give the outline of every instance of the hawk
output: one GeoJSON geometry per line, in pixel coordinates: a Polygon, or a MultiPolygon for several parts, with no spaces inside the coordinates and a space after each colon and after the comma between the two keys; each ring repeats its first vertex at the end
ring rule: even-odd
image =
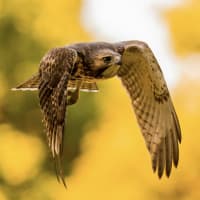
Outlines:
{"type": "Polygon", "coordinates": [[[56,167],[56,172],[58,179],[65,183],[61,165],[61,157],[63,150],[65,115],[68,106],[76,103],[79,97],[79,91],[98,91],[97,81],[111,78],[116,76],[120,78],[130,97],[134,111],[148,150],[151,156],[153,172],[157,172],[160,179],[165,171],[168,178],[170,175],[173,164],[177,168],[179,157],[179,147],[178,145],[181,141],[181,131],[177,115],[172,102],[167,85],[160,67],[152,51],[147,44],[141,41],[136,41],[126,41],[115,43],[98,42],[88,43],[79,43],[52,49],[43,57],[40,63],[38,72],[28,80],[12,89],[15,90],[39,90],[39,100],[49,145],[56,167]]]}

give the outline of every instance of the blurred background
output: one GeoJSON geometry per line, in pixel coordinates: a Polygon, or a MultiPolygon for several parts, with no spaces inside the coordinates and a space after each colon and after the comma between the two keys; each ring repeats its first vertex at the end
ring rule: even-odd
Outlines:
{"type": "Polygon", "coordinates": [[[96,0],[63,0],[57,1],[41,0],[0,0],[0,200],[23,200],[27,199],[48,200],[60,199],[77,200],[103,200],[139,199],[143,200],[168,199],[200,199],[200,150],[199,146],[200,90],[200,1],[196,0],[96,0]],[[161,65],[170,88],[172,97],[181,123],[183,139],[180,149],[180,162],[177,170],[173,169],[170,179],[163,177],[161,181],[152,173],[150,157],[147,151],[127,95],[119,80],[114,79],[99,83],[100,93],[81,93],[81,97],[78,103],[68,109],[67,122],[65,133],[64,167],[68,188],[67,190],[57,181],[52,160],[41,121],[42,118],[39,107],[37,92],[13,92],[9,89],[28,78],[37,71],[40,60],[47,50],[54,47],[77,42],[96,41],[106,41],[110,42],[136,39],[146,41],[153,50],[161,65]]]}

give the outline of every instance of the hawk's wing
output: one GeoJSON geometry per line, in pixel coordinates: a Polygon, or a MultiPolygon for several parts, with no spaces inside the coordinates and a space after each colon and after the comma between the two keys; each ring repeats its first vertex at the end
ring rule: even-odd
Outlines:
{"type": "Polygon", "coordinates": [[[161,177],[165,168],[166,172],[166,175],[169,176],[171,171],[173,161],[174,165],[177,166],[179,157],[179,153],[178,142],[181,142],[181,132],[178,119],[165,81],[161,70],[158,63],[151,50],[144,42],[134,41],[130,42],[124,43],[125,50],[122,56],[122,67],[118,70],[118,75],[121,79],[123,84],[126,88],[131,98],[135,113],[140,127],[146,143],[146,145],[151,155],[152,161],[152,166],[154,171],[158,170],[158,176],[161,177]]]}
{"type": "Polygon", "coordinates": [[[63,176],[61,166],[61,155],[63,148],[65,116],[66,109],[67,91],[67,86],[71,71],[77,58],[77,54],[75,50],[70,49],[66,48],[57,48],[50,51],[42,60],[40,64],[39,74],[40,78],[39,89],[39,100],[43,115],[43,121],[47,130],[47,135],[49,146],[56,164],[56,168],[58,179],[59,180],[61,179],[65,185],[64,177],[63,176]]]}

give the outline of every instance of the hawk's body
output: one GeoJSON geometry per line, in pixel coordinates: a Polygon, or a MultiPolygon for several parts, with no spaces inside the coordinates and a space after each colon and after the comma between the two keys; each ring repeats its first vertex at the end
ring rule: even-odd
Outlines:
{"type": "Polygon", "coordinates": [[[158,63],[151,50],[144,42],[136,41],[126,41],[112,44],[103,42],[91,43],[80,43],[53,49],[44,56],[40,64],[39,72],[30,79],[24,83],[13,89],[16,90],[28,90],[39,89],[39,96],[41,109],[44,116],[43,120],[46,128],[49,145],[53,156],[56,162],[58,178],[62,179],[65,184],[61,169],[60,162],[60,157],[62,153],[65,118],[66,107],[77,102],[80,90],[87,91],[98,91],[96,80],[111,78],[117,75],[122,81],[130,96],[134,110],[148,149],[151,155],[153,170],[157,170],[160,178],[165,168],[168,177],[172,167],[172,161],[177,167],[179,157],[178,144],[181,140],[181,132],[177,116],[173,106],[169,92],[161,70],[158,63]]]}

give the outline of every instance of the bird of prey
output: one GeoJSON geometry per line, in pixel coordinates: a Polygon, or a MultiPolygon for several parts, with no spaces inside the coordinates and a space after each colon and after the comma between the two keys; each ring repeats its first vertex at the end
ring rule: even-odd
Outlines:
{"type": "Polygon", "coordinates": [[[148,150],[151,156],[153,172],[157,171],[159,178],[166,172],[167,177],[169,177],[173,163],[177,168],[179,157],[179,149],[178,145],[181,141],[181,131],[177,115],[174,108],[162,71],[152,51],[145,42],[133,40],[134,41],[126,41],[115,43],[97,42],[89,43],[78,43],[66,46],[55,48],[46,53],[42,59],[39,66],[39,71],[32,77],[12,90],[39,90],[39,100],[49,145],[51,152],[56,164],[56,169],[58,180],[62,180],[65,186],[65,182],[61,166],[61,157],[63,148],[65,117],[66,110],[68,106],[76,103],[79,97],[79,91],[98,91],[97,81],[111,78],[116,76],[120,78],[130,97],[134,111],[148,150]]]}

